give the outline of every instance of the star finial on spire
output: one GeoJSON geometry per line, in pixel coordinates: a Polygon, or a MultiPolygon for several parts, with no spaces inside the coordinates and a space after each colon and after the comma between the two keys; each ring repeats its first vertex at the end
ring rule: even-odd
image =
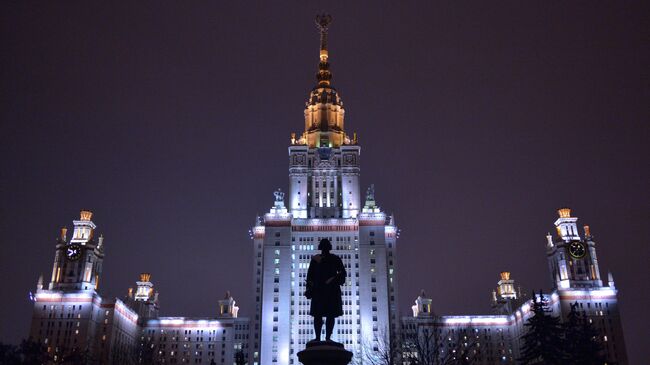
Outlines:
{"type": "Polygon", "coordinates": [[[327,41],[327,37],[329,26],[331,23],[332,19],[331,15],[327,14],[316,15],[315,21],[318,29],[320,33],[320,54],[319,71],[317,75],[319,86],[325,86],[329,85],[332,75],[329,69],[328,56],[327,41]]]}
{"type": "Polygon", "coordinates": [[[321,37],[320,40],[320,54],[321,60],[327,61],[328,52],[327,49],[327,33],[332,20],[331,15],[327,14],[321,14],[317,15],[315,21],[321,37]]]}

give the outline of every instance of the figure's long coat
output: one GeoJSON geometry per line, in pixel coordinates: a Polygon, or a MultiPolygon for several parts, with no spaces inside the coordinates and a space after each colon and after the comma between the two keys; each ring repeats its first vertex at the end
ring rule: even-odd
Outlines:
{"type": "Polygon", "coordinates": [[[342,306],[342,295],[340,286],[345,284],[346,276],[346,271],[341,259],[336,255],[329,253],[327,254],[318,254],[312,257],[307,275],[307,286],[311,292],[311,297],[310,315],[317,317],[337,317],[343,315],[342,306]],[[326,281],[333,277],[329,284],[326,281]]]}

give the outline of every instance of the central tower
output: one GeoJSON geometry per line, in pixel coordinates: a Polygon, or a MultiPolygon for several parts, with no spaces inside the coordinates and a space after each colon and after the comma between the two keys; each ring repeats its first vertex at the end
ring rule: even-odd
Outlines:
{"type": "Polygon", "coordinates": [[[332,75],[330,71],[329,54],[327,47],[328,28],[332,18],[328,15],[316,17],[316,23],[320,33],[320,59],[317,76],[317,84],[312,90],[306,103],[304,114],[305,120],[304,133],[297,139],[295,132],[291,136],[291,144],[289,148],[290,166],[289,170],[290,180],[290,192],[289,201],[291,211],[296,218],[356,218],[360,208],[359,183],[359,162],[360,148],[357,144],[356,133],[352,139],[344,132],[344,116],[345,112],[341,98],[336,89],[331,86],[332,75]]]}
{"type": "Polygon", "coordinates": [[[254,245],[254,286],[256,293],[256,314],[251,325],[251,358],[253,364],[299,364],[297,354],[309,340],[314,339],[313,320],[309,313],[310,301],[304,297],[306,274],[312,256],[318,253],[318,242],[325,237],[332,242],[333,252],[342,258],[348,275],[342,289],[344,315],[338,318],[333,339],[343,344],[360,359],[378,358],[398,330],[396,260],[397,229],[392,216],[388,215],[376,204],[373,185],[368,188],[363,206],[361,200],[359,175],[360,147],[357,143],[356,133],[350,138],[344,127],[345,110],[339,93],[332,85],[327,38],[331,17],[323,14],[315,19],[320,36],[320,50],[316,85],[311,91],[304,110],[304,130],[301,134],[292,133],[289,148],[289,191],[287,204],[283,192],[276,190],[274,206],[262,217],[258,217],[251,233],[254,245]]]}

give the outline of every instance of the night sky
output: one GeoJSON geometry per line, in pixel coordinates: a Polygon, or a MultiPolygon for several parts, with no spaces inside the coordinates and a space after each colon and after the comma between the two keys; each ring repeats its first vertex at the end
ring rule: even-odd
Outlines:
{"type": "Polygon", "coordinates": [[[330,32],[330,58],[336,86],[345,102],[347,133],[357,131],[362,149],[362,189],[374,182],[379,206],[394,214],[401,231],[398,265],[400,306],[405,316],[421,288],[427,291],[438,314],[489,314],[490,297],[500,271],[507,270],[526,291],[551,288],[545,253],[545,234],[553,230],[557,207],[570,206],[581,224],[589,224],[596,239],[603,277],[611,269],[618,287],[628,351],[633,365],[650,356],[646,335],[650,323],[649,244],[647,224],[650,219],[650,66],[648,2],[573,2],[560,5],[517,1],[434,4],[430,2],[342,3],[268,2],[264,5],[240,2],[65,2],[4,1],[0,10],[0,273],[3,297],[0,306],[0,341],[16,343],[28,335],[32,306],[27,297],[42,272],[49,280],[58,230],[71,225],[81,209],[91,209],[106,246],[101,293],[123,297],[142,271],[149,271],[160,296],[162,315],[211,316],[217,313],[217,301],[230,289],[244,317],[252,314],[252,245],[247,233],[257,214],[267,212],[273,201],[273,189],[287,189],[289,133],[303,131],[303,105],[315,81],[318,58],[318,35],[312,18],[324,9],[335,17],[330,32]]]}

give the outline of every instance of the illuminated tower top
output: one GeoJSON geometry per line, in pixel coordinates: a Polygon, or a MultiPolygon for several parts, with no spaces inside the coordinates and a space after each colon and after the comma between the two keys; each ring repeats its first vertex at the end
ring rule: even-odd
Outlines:
{"type": "Polygon", "coordinates": [[[517,299],[517,294],[515,290],[514,284],[514,280],[510,279],[510,272],[505,271],[500,273],[500,279],[497,284],[498,285],[496,294],[501,298],[512,299],[517,299]]]}
{"type": "Polygon", "coordinates": [[[147,301],[153,298],[154,296],[153,284],[150,282],[151,274],[149,273],[140,273],[140,280],[136,282],[137,288],[135,295],[135,301],[147,301]]]}
{"type": "Polygon", "coordinates": [[[91,219],[92,219],[92,212],[87,210],[82,210],[80,213],[80,220],[73,220],[74,228],[73,235],[71,243],[76,243],[84,245],[92,239],[96,226],[91,219]]]}
{"type": "Polygon", "coordinates": [[[492,293],[492,308],[496,314],[503,315],[508,315],[513,313],[513,312],[524,300],[521,294],[520,288],[515,289],[515,282],[508,271],[504,271],[500,273],[500,279],[497,284],[497,288],[492,293]]]}
{"type": "Polygon", "coordinates": [[[560,208],[558,211],[559,218],[555,222],[555,224],[559,238],[565,241],[580,240],[576,222],[578,218],[571,216],[571,208],[560,208]]]}
{"type": "Polygon", "coordinates": [[[319,61],[316,86],[312,89],[304,110],[304,130],[299,137],[292,133],[289,147],[290,167],[290,185],[288,211],[296,218],[355,218],[360,211],[359,192],[359,162],[360,148],[357,144],[356,132],[351,139],[344,131],[344,117],[345,113],[341,99],[337,91],[331,84],[332,77],[329,62],[328,33],[332,18],[328,15],[320,15],[315,18],[320,37],[319,61]]]}
{"type": "Polygon", "coordinates": [[[225,297],[219,301],[219,311],[218,318],[237,318],[239,308],[240,307],[236,306],[236,302],[231,295],[229,290],[227,291],[225,297]]]}
{"type": "Polygon", "coordinates": [[[103,253],[103,244],[104,240],[102,235],[95,239],[94,234],[97,227],[92,220],[93,214],[90,210],[81,210],[79,219],[73,220],[74,228],[72,237],[69,241],[67,235],[68,231],[65,227],[61,229],[59,238],[57,240],[56,251],[51,280],[49,286],[49,290],[97,290],[102,269],[103,253]]]}
{"type": "Polygon", "coordinates": [[[320,42],[319,61],[317,77],[317,84],[312,90],[305,107],[305,131],[299,139],[292,135],[292,144],[307,145],[311,148],[318,147],[338,147],[342,145],[351,143],[344,131],[344,112],[343,103],[337,91],[331,85],[332,74],[330,70],[328,43],[328,32],[332,19],[330,15],[325,14],[316,16],[316,24],[320,34],[320,42]]]}
{"type": "Polygon", "coordinates": [[[415,303],[412,307],[413,317],[432,317],[433,315],[431,308],[432,299],[427,297],[424,290],[421,290],[421,294],[416,298],[415,303]]]}
{"type": "Polygon", "coordinates": [[[151,280],[151,273],[140,273],[138,282],[136,280],[136,290],[134,294],[133,288],[129,288],[126,300],[130,307],[135,310],[140,318],[157,318],[159,310],[158,293],[154,290],[154,286],[151,280]]]}
{"type": "Polygon", "coordinates": [[[554,223],[557,230],[557,238],[554,242],[551,237],[547,234],[547,255],[551,271],[551,279],[555,286],[560,289],[602,287],[598,262],[596,254],[596,244],[593,239],[589,226],[584,227],[585,231],[584,238],[580,236],[577,226],[577,217],[572,216],[571,208],[562,208],[558,210],[559,217],[554,223]]]}

